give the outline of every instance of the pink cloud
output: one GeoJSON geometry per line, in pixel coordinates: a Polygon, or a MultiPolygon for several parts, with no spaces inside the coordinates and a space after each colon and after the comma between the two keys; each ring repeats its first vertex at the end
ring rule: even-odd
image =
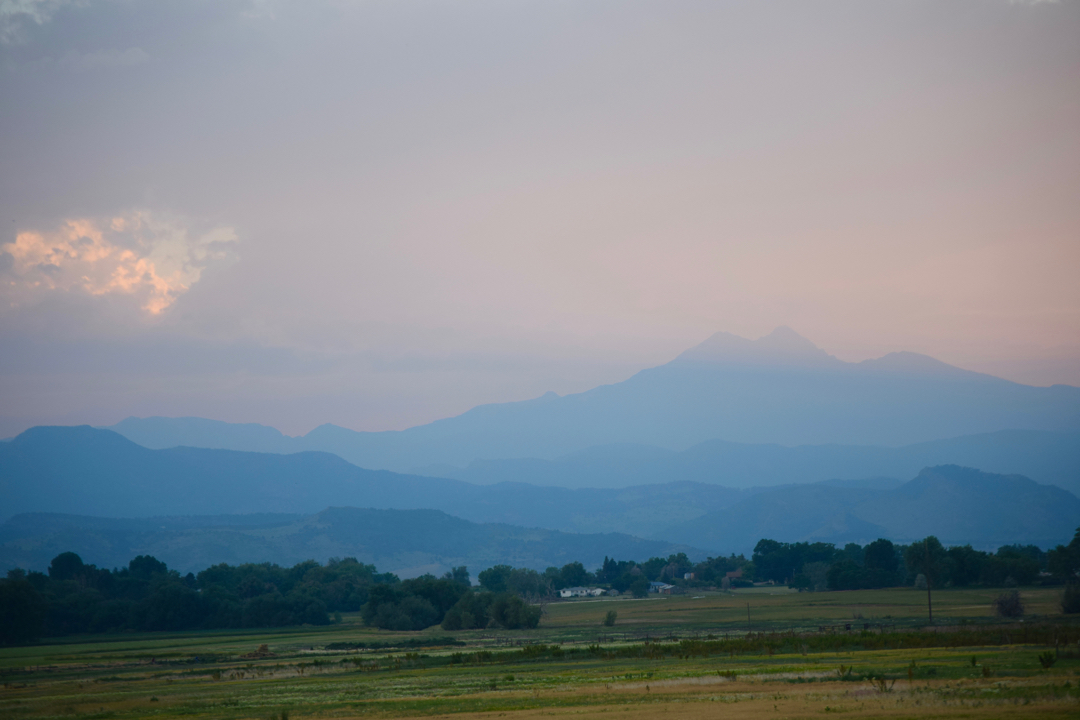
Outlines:
{"type": "Polygon", "coordinates": [[[238,239],[232,228],[219,227],[195,236],[178,220],[160,218],[149,212],[138,211],[104,220],[81,218],[64,220],[54,231],[25,230],[17,233],[15,241],[0,246],[0,251],[9,253],[13,259],[11,270],[13,277],[4,287],[3,293],[10,296],[10,304],[22,304],[48,292],[80,292],[95,296],[115,294],[132,296],[150,315],[158,315],[170,306],[198,280],[208,263],[228,257],[230,245],[238,239]]]}

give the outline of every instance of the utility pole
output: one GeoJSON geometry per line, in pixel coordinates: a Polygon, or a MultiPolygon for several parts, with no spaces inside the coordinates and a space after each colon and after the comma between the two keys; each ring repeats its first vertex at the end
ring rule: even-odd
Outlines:
{"type": "Polygon", "coordinates": [[[931,586],[930,557],[928,540],[924,540],[925,560],[924,567],[927,586],[929,623],[933,625],[932,609],[931,586]]]}

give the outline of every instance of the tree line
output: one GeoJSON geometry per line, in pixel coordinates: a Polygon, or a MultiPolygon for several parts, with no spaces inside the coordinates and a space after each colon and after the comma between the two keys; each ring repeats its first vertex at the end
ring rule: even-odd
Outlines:
{"type": "Polygon", "coordinates": [[[993,553],[973,549],[970,545],[944,547],[936,537],[931,536],[909,545],[895,544],[886,539],[879,539],[862,547],[854,542],[839,548],[830,543],[784,543],[762,538],[755,547],[750,570],[755,579],[787,584],[791,587],[809,590],[844,590],[891,587],[924,583],[937,587],[1008,587],[1020,585],[1076,583],[1080,564],[1080,528],[1070,543],[1045,552],[1036,546],[1015,544],[1000,547],[993,553]]]}
{"type": "Polygon", "coordinates": [[[215,565],[196,574],[180,574],[152,556],[137,556],[126,567],[111,570],[84,563],[76,553],[66,551],[53,559],[46,573],[13,569],[0,584],[0,642],[24,642],[38,637],[87,633],[261,627],[331,623],[331,613],[359,611],[368,601],[371,587],[398,582],[398,577],[352,559],[331,559],[325,566],[311,560],[286,568],[271,564],[215,565]]]}
{"type": "Polygon", "coordinates": [[[1070,543],[1045,552],[1035,546],[1007,545],[992,553],[974,550],[970,545],[945,547],[933,536],[907,546],[880,539],[863,546],[852,543],[839,548],[829,543],[784,543],[767,539],[759,541],[750,559],[734,554],[693,563],[682,553],[640,562],[605,557],[602,566],[590,572],[579,561],[541,571],[498,564],[479,573],[477,588],[464,565],[438,577],[430,575],[404,580],[351,558],[331,559],[325,566],[311,559],[288,568],[269,563],[213,566],[195,574],[182,575],[151,556],[136,556],[126,567],[111,570],[84,563],[76,553],[66,551],[53,559],[46,573],[13,569],[0,582],[0,644],[25,643],[44,636],[125,631],[163,631],[329,624],[342,612],[359,612],[367,625],[392,630],[418,630],[437,625],[448,631],[493,627],[512,629],[537,627],[542,615],[541,603],[565,587],[599,585],[638,596],[646,595],[650,581],[692,587],[747,585],[754,581],[771,581],[809,590],[839,590],[914,585],[921,578],[928,587],[1029,585],[1036,582],[1067,584],[1062,609],[1080,613],[1080,528],[1070,543]]]}
{"type": "Polygon", "coordinates": [[[74,552],[64,552],[54,558],[45,573],[12,568],[0,582],[0,643],[23,643],[45,636],[131,631],[169,631],[329,624],[335,614],[358,611],[367,625],[392,630],[420,630],[437,624],[450,631],[494,626],[511,629],[537,627],[542,611],[536,604],[566,587],[601,583],[644,596],[650,580],[675,577],[694,567],[708,577],[749,562],[741,556],[692,564],[683,553],[640,563],[608,559],[593,573],[576,561],[540,572],[501,564],[479,573],[479,587],[473,588],[467,567],[455,568],[439,578],[429,575],[403,580],[351,558],[331,559],[325,566],[311,559],[288,568],[269,563],[217,564],[198,573],[180,574],[152,556],[137,556],[125,567],[110,570],[86,563],[74,552]]]}

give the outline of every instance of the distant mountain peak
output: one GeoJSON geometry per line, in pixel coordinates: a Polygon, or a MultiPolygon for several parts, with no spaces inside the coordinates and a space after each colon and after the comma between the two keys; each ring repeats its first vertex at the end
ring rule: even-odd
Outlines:
{"type": "Polygon", "coordinates": [[[792,353],[811,354],[817,356],[828,356],[826,352],[818,347],[811,341],[787,326],[779,326],[771,332],[755,341],[758,345],[779,351],[792,353]]]}
{"type": "Polygon", "coordinates": [[[977,376],[982,374],[960,368],[923,354],[908,351],[890,352],[879,358],[869,359],[858,363],[865,370],[924,375],[977,376]]]}
{"type": "Polygon", "coordinates": [[[717,332],[700,344],[677,356],[676,361],[714,364],[807,366],[818,367],[843,363],[788,326],[781,326],[754,341],[726,332],[717,332]]]}
{"type": "Polygon", "coordinates": [[[765,340],[785,342],[793,342],[812,346],[816,348],[811,341],[804,337],[788,326],[782,325],[776,327],[774,330],[758,339],[759,342],[765,340]]]}

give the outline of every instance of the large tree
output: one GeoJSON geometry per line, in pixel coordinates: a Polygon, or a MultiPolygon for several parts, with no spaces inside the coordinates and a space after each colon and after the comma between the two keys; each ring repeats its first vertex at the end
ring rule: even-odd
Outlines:
{"type": "Polygon", "coordinates": [[[894,545],[889,539],[879,538],[865,547],[863,555],[865,567],[869,570],[878,570],[893,574],[897,571],[899,563],[894,545]]]}
{"type": "Polygon", "coordinates": [[[1048,552],[1048,568],[1051,573],[1066,580],[1070,583],[1075,583],[1080,575],[1080,529],[1079,527],[1069,545],[1059,545],[1048,552]]]}
{"type": "Polygon", "coordinates": [[[914,543],[908,547],[905,553],[905,563],[909,569],[924,576],[927,584],[928,606],[929,623],[933,623],[932,608],[932,588],[940,582],[945,568],[946,552],[939,540],[934,536],[928,536],[924,540],[914,543]]]}

